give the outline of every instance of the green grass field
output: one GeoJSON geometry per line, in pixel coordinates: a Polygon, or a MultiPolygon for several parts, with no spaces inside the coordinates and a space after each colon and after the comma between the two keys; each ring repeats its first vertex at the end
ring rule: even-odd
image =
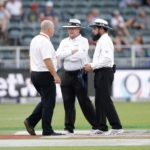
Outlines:
{"type": "MultiPolygon", "coordinates": [[[[150,129],[150,102],[137,103],[121,102],[116,102],[115,105],[121,120],[124,129],[150,129]]],[[[16,131],[25,130],[23,122],[26,117],[31,113],[36,104],[0,104],[0,135],[9,135],[15,133],[16,131]]],[[[149,150],[150,148],[149,146],[138,146],[118,147],[114,146],[112,147],[41,147],[35,148],[37,147],[31,148],[30,147],[24,148],[4,148],[0,147],[0,150],[8,150],[12,149],[19,150],[19,149],[24,150],[41,150],[39,149],[46,150],[80,150],[91,150],[89,149],[96,150],[121,150],[127,150],[125,149],[131,150],[129,149],[136,150],[149,150]]],[[[61,131],[64,127],[64,111],[62,103],[57,103],[55,109],[53,119],[53,128],[56,129],[61,129],[61,131]]],[[[76,129],[91,129],[90,125],[88,124],[83,115],[80,109],[78,104],[76,104],[77,113],[76,116],[76,129]]],[[[36,130],[41,130],[41,123],[39,123],[36,128],[36,130]]]]}
{"type": "MultiPolygon", "coordinates": [[[[115,103],[115,105],[119,115],[124,128],[127,129],[150,129],[150,102],[138,103],[137,103],[117,102],[119,103],[115,103]]],[[[15,132],[19,130],[24,130],[23,120],[31,113],[36,104],[1,104],[0,107],[0,135],[6,133],[4,134],[9,134],[15,132]]],[[[57,103],[55,109],[53,119],[53,125],[54,129],[63,129],[64,127],[64,111],[62,103],[57,103]]],[[[76,108],[77,108],[76,123],[76,129],[88,129],[92,128],[90,126],[85,119],[77,103],[76,108]]],[[[39,123],[37,127],[37,129],[41,129],[41,123],[39,123]]]]}

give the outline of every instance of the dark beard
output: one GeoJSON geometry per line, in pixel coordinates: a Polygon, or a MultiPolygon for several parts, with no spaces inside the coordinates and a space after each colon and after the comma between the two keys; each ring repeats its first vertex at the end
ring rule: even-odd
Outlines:
{"type": "Polygon", "coordinates": [[[92,35],[92,37],[93,41],[97,41],[101,36],[98,34],[96,35],[92,35]]]}

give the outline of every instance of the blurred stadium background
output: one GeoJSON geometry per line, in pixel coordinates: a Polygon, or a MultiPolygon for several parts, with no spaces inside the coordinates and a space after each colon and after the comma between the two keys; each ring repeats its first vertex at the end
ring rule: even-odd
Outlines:
{"type": "MultiPolygon", "coordinates": [[[[150,108],[149,110],[150,102],[150,0],[51,0],[53,1],[45,0],[0,0],[0,135],[13,134],[17,131],[24,130],[23,121],[28,114],[32,111],[34,103],[29,105],[25,103],[31,103],[39,101],[39,98],[36,91],[30,83],[29,70],[29,61],[28,57],[29,49],[29,45],[32,37],[39,33],[41,19],[50,19],[55,22],[56,29],[54,37],[51,39],[56,50],[62,38],[66,37],[66,30],[62,29],[62,25],[66,24],[70,18],[76,18],[80,19],[82,24],[85,28],[80,31],[84,36],[88,38],[90,44],[89,55],[92,58],[94,50],[95,44],[91,37],[91,30],[88,26],[97,16],[108,20],[113,28],[111,33],[115,47],[115,62],[117,66],[117,70],[113,86],[112,95],[114,101],[122,101],[115,103],[125,129],[150,129],[150,108]],[[131,101],[138,102],[140,103],[126,103],[131,101]]],[[[55,129],[62,129],[64,116],[63,105],[60,103],[56,105],[53,122],[55,129]]],[[[88,129],[90,128],[82,114],[77,103],[77,114],[76,129],[88,129]]],[[[89,94],[94,100],[93,78],[93,74],[89,73],[89,94]]],[[[59,85],[57,91],[57,101],[62,101],[59,85]]],[[[41,129],[39,124],[36,129],[41,129]]],[[[99,149],[99,147],[95,147],[95,149],[99,149]]],[[[59,72],[61,75],[61,70],[59,72]]]]}
{"type": "MultiPolygon", "coordinates": [[[[66,24],[70,18],[77,18],[81,20],[83,28],[82,27],[81,33],[88,38],[90,44],[89,55],[91,59],[94,51],[95,43],[91,37],[91,30],[88,26],[96,17],[101,17],[109,21],[113,29],[111,33],[115,47],[115,61],[117,68],[112,94],[114,100],[125,100],[129,101],[131,100],[135,101],[140,100],[150,100],[150,23],[150,0],[81,0],[55,0],[51,1],[47,0],[1,0],[0,3],[0,102],[29,102],[38,95],[35,90],[29,82],[29,58],[28,60],[29,45],[32,37],[39,33],[40,25],[40,21],[44,19],[50,19],[55,23],[56,31],[54,37],[51,39],[56,50],[62,38],[66,37],[66,30],[62,29],[62,25],[66,24]]],[[[94,96],[93,83],[93,74],[89,74],[89,95],[94,96]]],[[[62,97],[58,86],[58,98],[62,97]]]]}

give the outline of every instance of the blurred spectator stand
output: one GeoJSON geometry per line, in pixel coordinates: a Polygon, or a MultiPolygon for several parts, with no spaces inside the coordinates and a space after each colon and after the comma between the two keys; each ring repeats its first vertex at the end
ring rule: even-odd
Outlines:
{"type": "Polygon", "coordinates": [[[9,12],[5,9],[3,5],[5,4],[1,1],[0,2],[0,43],[1,43],[5,42],[6,38],[6,34],[7,26],[9,22],[10,16],[9,12]]]}
{"type": "Polygon", "coordinates": [[[144,45],[144,42],[141,34],[139,33],[137,33],[134,38],[131,44],[132,44],[132,50],[135,51],[136,56],[139,57],[144,57],[145,56],[145,52],[142,46],[144,45]]]}
{"type": "Polygon", "coordinates": [[[52,1],[48,1],[48,3],[47,1],[44,9],[40,14],[40,18],[41,20],[45,20],[45,19],[53,21],[55,25],[58,24],[58,20],[59,22],[58,17],[56,14],[53,9],[53,5],[54,5],[52,1]]]}
{"type": "Polygon", "coordinates": [[[24,20],[25,22],[30,23],[35,23],[40,21],[40,17],[39,19],[40,15],[38,9],[38,4],[34,2],[32,3],[31,4],[29,12],[28,11],[26,15],[25,13],[24,20]]]}

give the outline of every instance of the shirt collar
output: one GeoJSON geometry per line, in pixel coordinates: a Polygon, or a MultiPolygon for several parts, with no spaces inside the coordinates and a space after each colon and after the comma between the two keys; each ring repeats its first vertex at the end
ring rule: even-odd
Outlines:
{"type": "Polygon", "coordinates": [[[109,35],[107,34],[109,33],[105,33],[100,37],[105,36],[109,35]]]}
{"type": "Polygon", "coordinates": [[[69,40],[76,40],[74,41],[78,40],[81,36],[81,34],[78,35],[78,36],[73,39],[71,39],[69,36],[69,40]]]}
{"type": "Polygon", "coordinates": [[[42,32],[40,32],[40,36],[41,35],[47,38],[48,39],[50,39],[48,35],[42,32]]]}

